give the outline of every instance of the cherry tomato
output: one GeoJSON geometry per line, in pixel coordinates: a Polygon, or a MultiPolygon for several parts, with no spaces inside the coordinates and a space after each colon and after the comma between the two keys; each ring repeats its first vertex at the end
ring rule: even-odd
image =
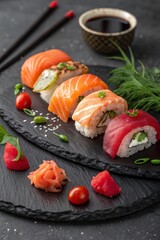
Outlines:
{"type": "Polygon", "coordinates": [[[29,109],[30,108],[32,103],[31,98],[28,93],[24,92],[21,92],[21,94],[20,92],[16,98],[16,108],[20,110],[23,110],[25,108],[29,109]]]}
{"type": "Polygon", "coordinates": [[[87,188],[83,186],[77,186],[73,188],[69,191],[68,198],[68,200],[73,204],[78,205],[82,204],[88,201],[89,199],[89,192],[87,188]]]}

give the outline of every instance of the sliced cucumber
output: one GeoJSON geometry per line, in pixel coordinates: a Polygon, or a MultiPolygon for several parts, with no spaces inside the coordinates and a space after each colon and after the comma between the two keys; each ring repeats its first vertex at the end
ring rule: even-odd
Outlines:
{"type": "Polygon", "coordinates": [[[34,85],[33,91],[36,92],[40,92],[44,90],[46,90],[52,85],[55,83],[58,77],[58,71],[56,71],[52,69],[48,69],[44,70],[34,85]]]}

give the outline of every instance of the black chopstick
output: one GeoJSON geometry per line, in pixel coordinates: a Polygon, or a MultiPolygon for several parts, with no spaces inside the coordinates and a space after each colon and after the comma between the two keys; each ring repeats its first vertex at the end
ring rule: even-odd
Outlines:
{"type": "Polygon", "coordinates": [[[58,2],[56,1],[54,1],[50,3],[48,7],[43,13],[29,28],[23,35],[18,38],[12,46],[0,57],[0,63],[1,63],[14,51],[31,35],[41,24],[53,11],[58,6],[58,2]]]}
{"type": "Polygon", "coordinates": [[[0,68],[0,72],[4,71],[5,70],[21,58],[23,57],[31,50],[43,41],[48,37],[54,32],[58,30],[61,26],[68,22],[68,21],[74,17],[74,12],[72,9],[65,14],[65,16],[56,23],[54,23],[54,25],[40,36],[26,48],[23,50],[10,60],[1,67],[0,68]]]}

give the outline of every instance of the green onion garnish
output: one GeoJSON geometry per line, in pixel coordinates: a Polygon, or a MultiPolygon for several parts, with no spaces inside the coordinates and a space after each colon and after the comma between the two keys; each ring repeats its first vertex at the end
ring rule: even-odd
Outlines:
{"type": "Polygon", "coordinates": [[[59,70],[64,69],[62,68],[67,67],[67,64],[63,62],[62,62],[58,64],[57,67],[59,70]]]}
{"type": "Polygon", "coordinates": [[[75,70],[75,67],[73,66],[67,65],[67,69],[70,70],[75,70]]]}
{"type": "Polygon", "coordinates": [[[154,159],[150,161],[152,162],[151,163],[155,165],[159,165],[160,163],[160,159],[154,159]]]}
{"type": "Polygon", "coordinates": [[[134,109],[130,111],[127,111],[126,114],[131,117],[136,117],[138,114],[138,109],[134,109]]]}
{"type": "Polygon", "coordinates": [[[36,115],[34,111],[26,108],[23,109],[23,110],[25,114],[29,115],[30,116],[35,116],[36,115]]]}
{"type": "Polygon", "coordinates": [[[67,65],[67,63],[63,62],[62,62],[58,64],[57,67],[60,71],[61,70],[66,67],[68,70],[73,70],[76,68],[73,66],[67,65]]]}
{"type": "Polygon", "coordinates": [[[98,92],[98,97],[100,98],[104,98],[106,95],[107,94],[103,91],[99,91],[101,92],[98,92]]]}
{"type": "Polygon", "coordinates": [[[149,158],[140,158],[134,161],[134,163],[138,165],[141,165],[146,163],[151,159],[149,158]]]}

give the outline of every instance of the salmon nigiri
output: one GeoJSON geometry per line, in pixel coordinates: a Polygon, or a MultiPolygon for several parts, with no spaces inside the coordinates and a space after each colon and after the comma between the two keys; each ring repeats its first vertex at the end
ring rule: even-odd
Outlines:
{"type": "Polygon", "coordinates": [[[27,59],[22,66],[21,71],[21,75],[22,83],[31,88],[33,88],[33,86],[36,81],[40,75],[45,69],[49,68],[54,65],[56,65],[61,62],[63,62],[70,61],[71,59],[66,53],[60,50],[56,49],[51,49],[53,50],[48,50],[34,55],[27,59]]]}
{"type": "Polygon", "coordinates": [[[78,105],[73,114],[72,119],[77,122],[75,122],[75,126],[78,131],[83,135],[91,138],[95,137],[99,134],[100,134],[104,133],[107,126],[112,119],[118,115],[126,111],[127,111],[128,107],[126,100],[107,89],[106,90],[102,90],[94,92],[85,97],[78,105]]]}
{"type": "Polygon", "coordinates": [[[102,89],[107,89],[108,87],[106,83],[104,82],[98,77],[92,74],[82,74],[82,75],[71,78],[64,82],[59,86],[56,89],[51,98],[48,109],[50,111],[57,115],[62,121],[67,122],[70,116],[71,118],[72,114],[76,107],[83,97],[94,91],[102,89]]]}

